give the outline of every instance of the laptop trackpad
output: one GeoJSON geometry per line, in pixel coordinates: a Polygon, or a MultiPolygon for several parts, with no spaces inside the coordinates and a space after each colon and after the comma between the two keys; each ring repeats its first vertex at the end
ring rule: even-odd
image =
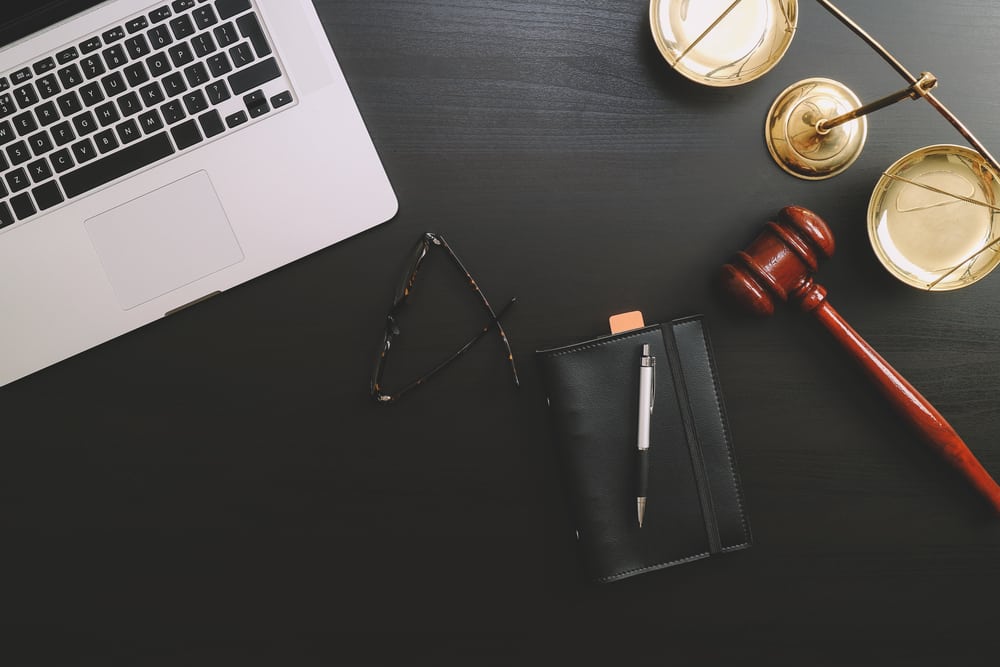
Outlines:
{"type": "Polygon", "coordinates": [[[85,221],[85,226],[122,307],[127,310],[241,261],[244,257],[224,210],[207,173],[201,171],[85,221]]]}

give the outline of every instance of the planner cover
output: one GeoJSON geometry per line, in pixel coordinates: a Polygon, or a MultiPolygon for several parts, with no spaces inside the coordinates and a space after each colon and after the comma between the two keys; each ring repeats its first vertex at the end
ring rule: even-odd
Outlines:
{"type": "Polygon", "coordinates": [[[559,454],[576,524],[576,533],[586,572],[593,581],[608,582],[750,546],[751,535],[717,375],[703,320],[700,315],[537,353],[548,400],[559,454]],[[642,528],[638,525],[636,503],[640,355],[644,343],[656,359],[653,409],[651,417],[647,500],[642,528]]]}

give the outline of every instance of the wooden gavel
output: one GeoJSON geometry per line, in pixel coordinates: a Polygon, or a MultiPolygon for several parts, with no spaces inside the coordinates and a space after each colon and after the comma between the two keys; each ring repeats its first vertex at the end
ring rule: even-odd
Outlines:
{"type": "Polygon", "coordinates": [[[812,314],[854,358],[891,404],[937,452],[962,473],[989,502],[1000,513],[1000,487],[976,458],[957,433],[930,403],[876,352],[835,310],[826,299],[826,290],[815,282],[812,275],[818,268],[819,260],[831,257],[835,247],[832,233],[824,221],[810,210],[791,205],[780,211],[777,222],[768,222],[765,229],[745,251],[739,252],[731,263],[724,266],[721,275],[722,288],[736,303],[755,314],[768,316],[774,312],[774,297],[797,305],[802,311],[812,314]]]}

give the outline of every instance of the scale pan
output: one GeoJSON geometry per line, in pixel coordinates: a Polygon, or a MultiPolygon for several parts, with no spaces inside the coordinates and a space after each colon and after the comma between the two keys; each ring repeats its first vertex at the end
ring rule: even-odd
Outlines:
{"type": "Polygon", "coordinates": [[[684,76],[698,83],[720,87],[743,84],[762,76],[775,66],[790,46],[797,24],[797,0],[650,0],[650,23],[654,39],[662,55],[673,68],[684,76]]]}
{"type": "Polygon", "coordinates": [[[868,231],[872,245],[879,260],[891,274],[906,284],[926,291],[948,291],[971,285],[987,275],[1000,263],[1000,180],[997,173],[980,154],[966,147],[953,145],[935,145],[919,149],[903,157],[887,169],[876,185],[868,208],[868,231]]]}

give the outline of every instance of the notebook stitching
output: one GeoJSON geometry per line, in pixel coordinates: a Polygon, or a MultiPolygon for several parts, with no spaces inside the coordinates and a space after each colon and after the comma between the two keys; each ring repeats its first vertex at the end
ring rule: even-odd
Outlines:
{"type": "Polygon", "coordinates": [[[664,568],[670,566],[711,556],[709,552],[703,552],[694,555],[670,561],[663,562],[656,564],[619,572],[613,575],[602,577],[596,580],[600,582],[609,581],[631,575],[664,568]]]}
{"type": "MultiPolygon", "coordinates": [[[[745,511],[742,490],[734,472],[735,461],[734,461],[730,435],[727,422],[723,416],[717,374],[712,363],[712,356],[708,346],[707,337],[703,336],[702,340],[709,363],[713,366],[711,375],[716,406],[719,414],[724,438],[726,443],[727,457],[730,469],[729,471],[733,482],[737,500],[740,510],[741,527],[745,537],[748,533],[745,516],[745,511]]],[[[697,317],[676,323],[680,326],[686,326],[697,322],[697,317]]]]}
{"type": "Polygon", "coordinates": [[[569,349],[547,353],[546,356],[553,357],[574,353],[594,348],[613,343],[615,343],[644,335],[660,327],[654,327],[651,329],[645,329],[638,331],[629,333],[620,337],[617,336],[596,342],[591,343],[578,347],[573,347],[569,349]]]}

